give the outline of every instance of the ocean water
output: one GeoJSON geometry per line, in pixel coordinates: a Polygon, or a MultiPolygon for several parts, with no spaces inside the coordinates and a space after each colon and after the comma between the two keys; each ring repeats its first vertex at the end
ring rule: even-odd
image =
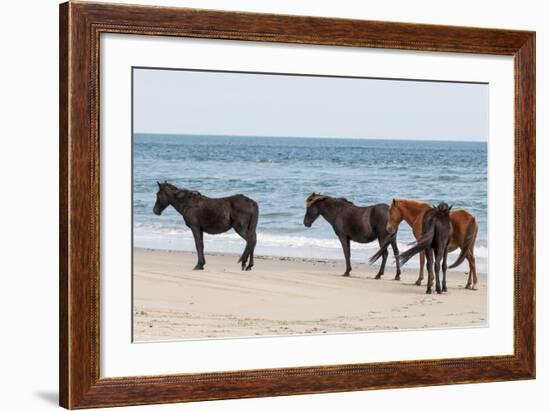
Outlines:
{"type": "MultiPolygon", "coordinates": [[[[479,228],[476,250],[478,271],[485,272],[487,262],[487,144],[483,142],[408,141],[398,140],[209,136],[192,136],[135,134],[133,142],[133,192],[134,246],[195,251],[191,233],[178,213],[169,206],[161,216],[154,215],[152,209],[156,199],[157,181],[167,181],[177,186],[200,191],[204,196],[217,197],[240,193],[257,200],[260,210],[256,255],[343,259],[341,247],[329,224],[320,217],[311,228],[304,227],[305,199],[312,192],[344,197],[358,205],[390,203],[393,198],[409,198],[427,201],[434,204],[444,201],[469,211],[477,218],[479,228]]],[[[214,236],[205,235],[205,252],[241,253],[245,242],[232,231],[214,236]]],[[[378,248],[378,243],[352,244],[352,262],[365,262],[378,248]]],[[[404,221],[399,230],[398,241],[401,251],[414,239],[410,229],[404,221]]],[[[453,252],[449,258],[453,262],[459,252],[453,252]]],[[[467,270],[466,262],[458,269],[467,270]]],[[[415,263],[409,262],[407,267],[416,267],[415,263]]]]}

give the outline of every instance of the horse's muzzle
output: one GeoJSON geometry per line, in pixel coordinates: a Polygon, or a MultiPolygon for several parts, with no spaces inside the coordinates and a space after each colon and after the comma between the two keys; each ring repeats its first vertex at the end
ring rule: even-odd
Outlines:
{"type": "Polygon", "coordinates": [[[162,215],[161,214],[161,211],[156,207],[153,208],[153,213],[158,216],[162,215]]]}

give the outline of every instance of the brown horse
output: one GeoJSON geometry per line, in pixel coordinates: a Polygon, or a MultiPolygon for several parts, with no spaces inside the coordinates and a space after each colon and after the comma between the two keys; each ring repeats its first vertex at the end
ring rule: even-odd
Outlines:
{"type": "MultiPolygon", "coordinates": [[[[361,243],[368,243],[378,239],[380,246],[384,244],[391,245],[396,259],[396,271],[395,280],[399,280],[401,271],[397,257],[399,253],[394,235],[390,235],[386,230],[389,208],[387,204],[380,204],[364,207],[358,207],[345,198],[339,198],[313,193],[306,200],[306,213],[304,217],[304,225],[309,228],[320,215],[332,226],[342,245],[346,264],[346,270],[342,276],[349,276],[352,269],[350,259],[350,241],[361,243]]],[[[380,279],[384,272],[388,254],[387,248],[379,255],[383,257],[378,273],[375,278],[380,279]]]]}
{"type": "MultiPolygon", "coordinates": [[[[466,288],[476,290],[477,278],[474,252],[474,248],[478,230],[478,226],[474,216],[464,210],[457,210],[450,212],[450,218],[453,228],[453,234],[448,247],[448,252],[452,252],[458,248],[468,261],[469,265],[469,275],[466,288]]],[[[388,232],[395,233],[402,221],[405,220],[412,229],[415,237],[418,241],[422,236],[422,223],[424,214],[433,207],[429,204],[421,201],[404,199],[393,199],[389,211],[389,217],[387,227],[388,232]]],[[[415,284],[420,285],[423,279],[423,274],[425,259],[425,252],[420,252],[420,260],[419,277],[415,284]]],[[[461,256],[448,268],[454,268],[460,264],[461,256]]]]}
{"type": "Polygon", "coordinates": [[[171,204],[183,217],[185,223],[191,230],[194,237],[197,252],[198,260],[195,270],[203,270],[205,263],[203,233],[214,234],[224,233],[232,228],[247,242],[242,255],[239,260],[242,270],[251,270],[254,264],[254,251],[256,244],[256,230],[259,213],[258,205],[255,201],[241,194],[220,198],[210,198],[198,192],[177,187],[166,182],[158,184],[157,198],[153,210],[154,214],[159,215],[171,204]]]}
{"type": "MultiPolygon", "coordinates": [[[[449,216],[451,208],[446,203],[442,202],[436,208],[435,206],[423,214],[421,226],[422,226],[422,235],[413,247],[403,252],[399,257],[400,262],[404,265],[413,256],[419,252],[423,252],[427,258],[428,281],[426,294],[431,294],[435,275],[436,292],[440,294],[447,291],[446,281],[447,263],[448,247],[453,235],[453,227],[449,216]],[[440,281],[440,269],[443,274],[443,279],[442,284],[440,281]]],[[[462,262],[465,257],[465,253],[461,253],[462,262]]]]}

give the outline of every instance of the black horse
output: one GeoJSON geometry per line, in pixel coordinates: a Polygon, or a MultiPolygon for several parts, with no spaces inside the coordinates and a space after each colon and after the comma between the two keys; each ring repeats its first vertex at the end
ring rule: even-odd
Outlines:
{"type": "MultiPolygon", "coordinates": [[[[321,214],[327,222],[331,224],[342,245],[346,263],[346,270],[343,276],[349,276],[351,271],[350,254],[350,241],[361,243],[368,243],[378,239],[380,246],[388,240],[390,240],[397,263],[395,280],[399,280],[401,271],[397,257],[399,253],[394,234],[393,239],[389,239],[390,235],[386,229],[389,213],[389,206],[385,204],[379,204],[360,208],[344,198],[337,198],[313,193],[306,200],[306,213],[304,219],[304,225],[309,228],[321,214]]],[[[388,255],[387,248],[383,254],[383,259],[378,273],[375,278],[379,279],[383,275],[388,255]]]]}
{"type": "MultiPolygon", "coordinates": [[[[435,269],[436,292],[440,294],[447,291],[446,279],[448,247],[453,235],[453,228],[449,214],[451,209],[446,203],[443,202],[424,213],[422,224],[422,236],[413,247],[402,253],[399,258],[401,264],[405,264],[413,256],[421,251],[424,251],[427,259],[426,266],[428,273],[428,277],[427,294],[431,294],[435,269]],[[440,284],[440,269],[442,269],[443,277],[442,284],[440,284]]],[[[454,265],[458,265],[466,258],[467,252],[463,250],[454,265]]]]}
{"type": "Polygon", "coordinates": [[[183,216],[185,223],[192,231],[194,238],[198,256],[198,261],[195,270],[202,270],[205,264],[203,237],[203,233],[218,234],[225,232],[232,228],[246,241],[246,246],[239,260],[243,270],[250,270],[254,264],[254,251],[256,244],[256,229],[259,213],[258,205],[255,201],[241,194],[220,198],[209,198],[196,191],[178,188],[166,182],[161,184],[157,182],[159,189],[157,193],[157,199],[153,211],[156,215],[160,215],[167,206],[171,205],[183,216]]]}

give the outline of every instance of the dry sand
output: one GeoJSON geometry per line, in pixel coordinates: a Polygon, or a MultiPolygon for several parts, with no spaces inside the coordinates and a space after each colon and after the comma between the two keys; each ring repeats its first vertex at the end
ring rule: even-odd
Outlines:
{"type": "Polygon", "coordinates": [[[352,277],[346,278],[339,276],[344,270],[343,261],[326,261],[271,257],[257,257],[252,271],[241,271],[235,255],[207,254],[205,271],[192,271],[196,261],[195,253],[187,252],[152,250],[135,248],[134,253],[134,341],[143,341],[304,334],[375,331],[384,330],[485,326],[487,318],[485,275],[479,275],[478,291],[464,290],[467,277],[463,272],[449,272],[447,281],[448,293],[441,295],[425,295],[426,287],[413,285],[417,274],[416,264],[411,264],[402,274],[401,281],[394,281],[395,266],[388,266],[382,280],[374,280],[378,267],[353,263],[352,277]]]}

